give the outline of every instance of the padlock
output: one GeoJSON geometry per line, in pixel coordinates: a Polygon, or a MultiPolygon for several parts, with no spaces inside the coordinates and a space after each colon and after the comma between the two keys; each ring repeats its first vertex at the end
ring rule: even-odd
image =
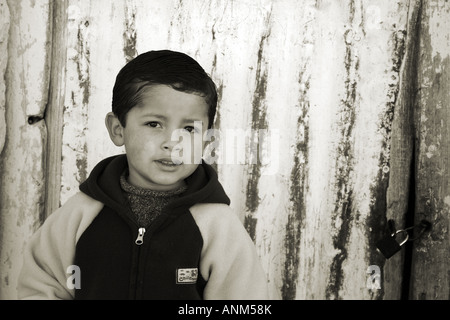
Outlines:
{"type": "Polygon", "coordinates": [[[381,252],[386,259],[388,259],[401,250],[401,247],[407,242],[409,238],[409,233],[405,230],[399,230],[395,232],[394,232],[380,240],[376,243],[376,246],[379,252],[381,252]],[[405,234],[405,238],[399,243],[396,239],[396,237],[399,233],[403,233],[405,234]]]}

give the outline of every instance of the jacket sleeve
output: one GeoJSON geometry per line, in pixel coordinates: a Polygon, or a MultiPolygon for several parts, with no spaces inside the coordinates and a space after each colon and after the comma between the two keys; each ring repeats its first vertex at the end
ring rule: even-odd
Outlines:
{"type": "Polygon", "coordinates": [[[204,300],[265,300],[269,298],[267,277],[261,265],[253,242],[239,219],[229,206],[220,204],[197,204],[190,209],[203,237],[203,246],[200,265],[200,273],[207,282],[204,292],[204,300]]]}
{"type": "Polygon", "coordinates": [[[50,215],[39,229],[31,236],[24,250],[23,264],[18,281],[18,299],[73,299],[75,289],[72,289],[67,286],[67,280],[73,273],[67,269],[73,264],[76,242],[104,205],[82,193],[78,193],[71,198],[60,208],[50,215]]]}

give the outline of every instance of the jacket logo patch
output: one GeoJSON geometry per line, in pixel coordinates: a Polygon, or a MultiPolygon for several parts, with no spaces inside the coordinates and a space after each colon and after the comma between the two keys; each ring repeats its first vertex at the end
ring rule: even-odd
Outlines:
{"type": "Polygon", "coordinates": [[[192,284],[197,282],[198,274],[198,269],[196,268],[178,268],[176,274],[177,274],[176,281],[177,284],[192,284]]]}

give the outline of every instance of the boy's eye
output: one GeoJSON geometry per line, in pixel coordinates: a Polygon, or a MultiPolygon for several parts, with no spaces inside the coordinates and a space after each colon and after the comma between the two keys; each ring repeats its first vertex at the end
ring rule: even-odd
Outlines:
{"type": "Polygon", "coordinates": [[[157,122],[155,121],[149,121],[151,122],[147,122],[145,125],[150,127],[155,128],[161,125],[157,122]]]}
{"type": "Polygon", "coordinates": [[[196,128],[192,126],[186,126],[184,129],[189,132],[192,133],[197,133],[199,130],[196,128]]]}

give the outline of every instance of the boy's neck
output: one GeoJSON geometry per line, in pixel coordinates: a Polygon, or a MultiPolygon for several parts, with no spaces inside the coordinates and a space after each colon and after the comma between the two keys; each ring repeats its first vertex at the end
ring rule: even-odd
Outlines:
{"type": "Polygon", "coordinates": [[[126,187],[131,190],[139,191],[140,193],[144,193],[148,192],[166,194],[178,194],[181,189],[183,193],[187,188],[187,184],[184,180],[174,187],[166,189],[162,189],[145,188],[137,185],[130,182],[128,169],[121,175],[120,180],[122,187],[126,187]]]}

